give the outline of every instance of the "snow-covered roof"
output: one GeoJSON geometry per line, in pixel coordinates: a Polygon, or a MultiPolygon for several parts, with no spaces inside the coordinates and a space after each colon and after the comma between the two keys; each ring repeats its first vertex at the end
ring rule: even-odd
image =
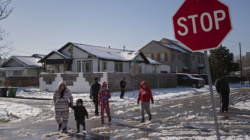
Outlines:
{"type": "Polygon", "coordinates": [[[13,56],[13,58],[15,58],[19,61],[23,63],[29,67],[42,67],[42,64],[37,62],[41,59],[37,58],[24,56],[13,56]]]}
{"type": "Polygon", "coordinates": [[[26,67],[2,67],[4,68],[0,68],[0,70],[22,70],[26,67]]]}
{"type": "Polygon", "coordinates": [[[183,53],[187,53],[185,50],[180,48],[174,44],[168,44],[160,42],[157,42],[168,48],[174,50],[179,51],[183,53]]]}
{"type": "Polygon", "coordinates": [[[66,59],[72,59],[72,58],[62,53],[57,51],[52,51],[55,53],[66,59]]]}
{"type": "Polygon", "coordinates": [[[137,57],[138,53],[139,52],[125,51],[127,50],[116,49],[104,47],[89,45],[84,44],[72,43],[73,45],[90,54],[100,59],[114,60],[119,61],[130,61],[137,57]]]}
{"type": "Polygon", "coordinates": [[[34,54],[30,57],[34,57],[43,58],[47,55],[41,54],[34,54]]]}
{"type": "Polygon", "coordinates": [[[205,66],[205,64],[200,64],[199,63],[198,68],[201,68],[205,66]]]}
{"type": "MultiPolygon", "coordinates": [[[[191,52],[191,50],[179,42],[174,40],[163,38],[177,45],[186,51],[191,52]]],[[[203,54],[205,53],[201,52],[197,51],[198,52],[192,52],[194,53],[203,54]]]]}
{"type": "Polygon", "coordinates": [[[28,56],[11,56],[8,60],[3,63],[2,66],[6,63],[12,59],[13,59],[19,63],[26,67],[42,67],[42,64],[37,62],[41,59],[37,58],[36,58],[28,56]]]}
{"type": "Polygon", "coordinates": [[[148,57],[145,57],[149,60],[150,64],[155,65],[160,65],[162,64],[148,57]]]}

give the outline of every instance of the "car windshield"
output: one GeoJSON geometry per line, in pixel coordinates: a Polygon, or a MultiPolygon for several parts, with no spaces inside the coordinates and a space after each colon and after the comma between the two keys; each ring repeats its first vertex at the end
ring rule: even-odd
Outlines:
{"type": "Polygon", "coordinates": [[[193,79],[195,78],[191,75],[187,74],[187,75],[189,78],[193,79]]]}
{"type": "Polygon", "coordinates": [[[199,75],[192,75],[193,77],[198,78],[203,78],[199,75]]]}

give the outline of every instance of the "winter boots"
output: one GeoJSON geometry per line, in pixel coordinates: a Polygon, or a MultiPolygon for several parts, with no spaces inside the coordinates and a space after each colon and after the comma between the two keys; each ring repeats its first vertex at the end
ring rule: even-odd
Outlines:
{"type": "Polygon", "coordinates": [[[152,115],[149,116],[149,121],[151,121],[151,119],[152,115]]]}
{"type": "Polygon", "coordinates": [[[62,124],[59,124],[58,127],[58,131],[60,131],[62,126],[62,124]]]}
{"type": "Polygon", "coordinates": [[[109,119],[109,122],[111,122],[111,116],[109,119]]]}
{"type": "Polygon", "coordinates": [[[62,129],[62,133],[67,133],[67,127],[66,127],[62,129]]]}
{"type": "Polygon", "coordinates": [[[104,121],[101,121],[101,124],[104,124],[104,121]]]}
{"type": "Polygon", "coordinates": [[[142,118],[141,123],[145,122],[144,118],[143,120],[142,118]]]}

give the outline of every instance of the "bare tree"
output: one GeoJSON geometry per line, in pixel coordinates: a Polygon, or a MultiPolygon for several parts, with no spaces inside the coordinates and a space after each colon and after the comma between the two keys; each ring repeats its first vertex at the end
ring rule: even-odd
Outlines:
{"type": "MultiPolygon", "coordinates": [[[[10,48],[10,43],[8,43],[5,39],[5,38],[7,35],[7,34],[4,30],[0,28],[0,57],[6,58],[8,55],[12,50],[11,46],[10,48]]],[[[0,0],[0,21],[5,19],[13,12],[13,8],[9,6],[11,2],[11,0],[0,0]]]]}

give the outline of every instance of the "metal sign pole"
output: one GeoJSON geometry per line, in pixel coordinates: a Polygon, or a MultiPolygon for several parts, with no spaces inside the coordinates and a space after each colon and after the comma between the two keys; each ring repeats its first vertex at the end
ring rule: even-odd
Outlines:
{"type": "Polygon", "coordinates": [[[214,120],[215,124],[215,128],[216,132],[217,140],[220,140],[220,136],[218,123],[217,116],[215,108],[214,96],[213,92],[212,83],[210,71],[210,68],[208,59],[207,54],[207,50],[204,51],[205,59],[206,67],[208,79],[210,91],[211,100],[213,112],[214,120]]]}

